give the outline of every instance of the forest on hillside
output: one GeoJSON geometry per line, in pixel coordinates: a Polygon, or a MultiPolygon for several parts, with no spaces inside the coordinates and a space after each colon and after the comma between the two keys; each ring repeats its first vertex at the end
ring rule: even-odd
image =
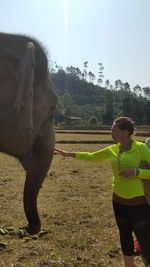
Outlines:
{"type": "Polygon", "coordinates": [[[51,69],[52,78],[59,100],[55,116],[55,123],[58,125],[67,122],[68,117],[77,117],[82,119],[82,125],[89,125],[92,123],[96,125],[104,124],[107,125],[111,125],[113,119],[119,116],[130,116],[134,120],[137,125],[150,125],[150,87],[142,87],[137,84],[132,88],[128,82],[124,82],[119,79],[115,81],[114,86],[110,83],[109,79],[104,80],[103,72],[104,68],[102,63],[98,63],[99,67],[98,75],[96,78],[96,75],[90,71],[87,71],[88,61],[84,62],[84,68],[82,72],[78,67],[69,66],[65,70],[60,66],[56,65],[55,68],[51,69]]]}

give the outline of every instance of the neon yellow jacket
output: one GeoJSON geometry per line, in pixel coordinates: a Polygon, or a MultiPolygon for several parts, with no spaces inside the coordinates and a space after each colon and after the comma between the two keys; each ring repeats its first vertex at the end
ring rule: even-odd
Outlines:
{"type": "Polygon", "coordinates": [[[138,176],[122,177],[118,175],[118,171],[125,168],[138,168],[140,165],[141,161],[146,161],[150,163],[150,150],[144,143],[136,141],[134,141],[133,140],[131,150],[120,153],[119,148],[120,144],[115,144],[107,147],[99,151],[93,152],[77,152],[76,154],[76,158],[80,160],[87,160],[95,162],[100,162],[106,160],[111,160],[113,175],[112,188],[114,193],[123,198],[129,199],[138,196],[143,196],[144,194],[144,190],[143,183],[142,179],[150,179],[150,169],[143,169],[139,168],[139,172],[138,176]]]}

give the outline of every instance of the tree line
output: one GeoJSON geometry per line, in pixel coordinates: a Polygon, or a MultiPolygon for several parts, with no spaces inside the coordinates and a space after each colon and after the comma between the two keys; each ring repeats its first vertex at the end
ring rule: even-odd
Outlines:
{"type": "Polygon", "coordinates": [[[145,124],[150,125],[150,87],[142,87],[137,84],[132,89],[128,82],[124,82],[119,79],[115,81],[114,86],[110,83],[109,79],[104,80],[104,73],[103,75],[104,68],[102,63],[98,63],[99,69],[98,76],[96,82],[96,75],[90,71],[87,71],[88,61],[83,63],[84,67],[82,71],[77,67],[72,66],[68,67],[64,70],[61,66],[55,65],[55,68],[51,68],[52,77],[57,93],[59,97],[59,101],[56,112],[55,116],[55,120],[56,124],[63,123],[69,116],[81,117],[83,121],[83,124],[87,125],[89,123],[90,119],[94,117],[97,123],[101,123],[106,125],[110,125],[114,119],[118,116],[128,116],[132,117],[135,122],[140,125],[145,124]]]}

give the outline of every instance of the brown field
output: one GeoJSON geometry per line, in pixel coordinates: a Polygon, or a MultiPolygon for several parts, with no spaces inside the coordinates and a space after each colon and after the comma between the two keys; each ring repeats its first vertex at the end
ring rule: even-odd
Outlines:
{"type": "MultiPolygon", "coordinates": [[[[56,142],[69,141],[67,142],[74,141],[78,142],[87,141],[87,142],[90,141],[96,142],[97,140],[98,142],[105,141],[112,141],[111,135],[110,135],[108,131],[108,134],[103,134],[101,131],[99,134],[95,134],[92,132],[94,134],[89,134],[89,130],[88,133],[84,134],[76,133],[77,134],[69,133],[69,134],[65,132],[66,133],[62,132],[56,133],[56,142]]],[[[148,137],[140,136],[136,136],[136,135],[132,137],[137,139],[135,140],[143,141],[148,137]]]]}
{"type": "MultiPolygon", "coordinates": [[[[26,224],[26,219],[24,215],[22,200],[22,196],[25,174],[20,164],[13,158],[0,153],[0,223],[1,227],[6,228],[11,225],[15,230],[5,235],[0,235],[0,242],[7,244],[5,248],[0,247],[0,267],[62,267],[124,267],[119,243],[118,234],[114,219],[111,203],[111,168],[109,162],[98,164],[88,162],[78,161],[74,159],[64,158],[60,156],[55,156],[38,198],[38,205],[43,227],[48,233],[36,239],[20,239],[18,235],[19,226],[26,224]]],[[[57,148],[73,151],[92,151],[97,150],[105,146],[100,144],[79,144],[56,144],[57,148]]],[[[56,141],[74,139],[79,141],[83,139],[92,140],[106,139],[111,136],[83,135],[70,135],[63,134],[56,134],[56,141]]],[[[136,267],[144,267],[140,257],[136,257],[136,267]]]]}

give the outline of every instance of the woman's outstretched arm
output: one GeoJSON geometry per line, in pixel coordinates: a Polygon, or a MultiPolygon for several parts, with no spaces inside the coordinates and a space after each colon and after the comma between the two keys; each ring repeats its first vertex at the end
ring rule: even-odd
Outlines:
{"type": "Polygon", "coordinates": [[[66,157],[75,157],[76,155],[76,153],[74,152],[70,152],[58,149],[55,148],[54,153],[55,154],[60,155],[66,157]]]}

